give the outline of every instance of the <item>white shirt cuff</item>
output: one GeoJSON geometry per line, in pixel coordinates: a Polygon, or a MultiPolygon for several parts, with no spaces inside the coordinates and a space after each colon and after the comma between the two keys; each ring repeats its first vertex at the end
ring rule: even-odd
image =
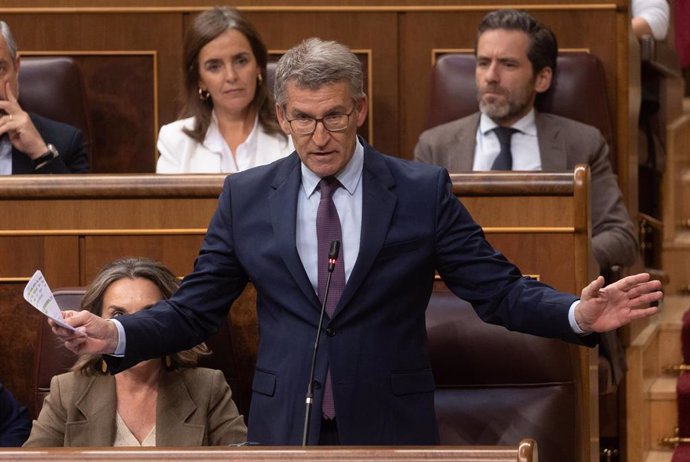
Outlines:
{"type": "Polygon", "coordinates": [[[576,334],[582,336],[591,334],[591,332],[583,330],[576,321],[575,316],[575,310],[576,306],[580,303],[580,300],[575,300],[571,305],[569,309],[568,315],[568,319],[571,327],[576,334]]]}
{"type": "Polygon", "coordinates": [[[115,319],[107,319],[111,322],[116,326],[118,333],[118,339],[117,346],[114,353],[110,356],[122,357],[124,356],[126,344],[126,337],[124,329],[121,323],[115,319]]]}

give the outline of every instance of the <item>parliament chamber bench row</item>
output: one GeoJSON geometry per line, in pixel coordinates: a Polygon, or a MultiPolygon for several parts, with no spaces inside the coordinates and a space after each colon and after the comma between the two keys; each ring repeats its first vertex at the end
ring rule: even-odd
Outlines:
{"type": "MultiPolygon", "coordinates": [[[[23,57],[19,79],[22,90],[20,103],[24,109],[80,128],[83,133],[92,173],[154,172],[155,168],[149,137],[145,137],[146,145],[137,144],[140,137],[128,133],[125,139],[118,139],[118,114],[100,107],[102,101],[90,101],[80,63],[85,57],[74,56],[30,56],[23,57]],[[103,124],[104,119],[113,118],[108,124],[103,124]]],[[[536,105],[540,111],[559,115],[598,127],[611,148],[609,154],[613,169],[617,171],[616,140],[612,112],[609,108],[604,68],[600,60],[592,53],[580,51],[566,51],[559,54],[556,74],[550,90],[538,99],[536,105]],[[588,95],[588,104],[582,104],[582,95],[588,95]]],[[[427,110],[428,116],[424,128],[430,128],[472,114],[478,110],[475,81],[475,58],[472,52],[455,53],[439,50],[433,54],[434,64],[431,71],[430,95],[427,110]]],[[[371,116],[359,131],[360,135],[372,142],[373,132],[371,125],[375,108],[370,106],[371,116]]],[[[272,54],[267,69],[267,85],[273,86],[276,62],[280,55],[272,54]]],[[[158,127],[151,127],[143,119],[137,130],[157,132],[158,127]]],[[[411,152],[391,153],[410,158],[411,152]]],[[[360,53],[365,69],[367,60],[360,53]]],[[[365,72],[365,80],[373,77],[365,72]]]]}
{"type": "MultiPolygon", "coordinates": [[[[6,353],[0,368],[0,378],[37,416],[53,375],[65,371],[74,359],[55,339],[42,316],[23,301],[21,294],[26,281],[37,268],[42,270],[52,288],[75,287],[57,292],[63,307],[76,308],[83,289],[103,264],[126,255],[144,256],[162,261],[181,277],[190,271],[222,186],[223,175],[85,175],[77,183],[68,174],[43,177],[41,183],[25,177],[0,178],[0,208],[5,218],[0,226],[0,280],[0,345],[6,353]]],[[[507,445],[516,448],[524,438],[534,439],[544,460],[579,461],[594,460],[597,450],[597,388],[595,351],[562,342],[516,333],[481,322],[470,305],[454,296],[438,279],[427,312],[427,327],[432,365],[437,387],[435,400],[442,445],[507,445]]],[[[452,175],[454,191],[484,229],[489,241],[519,266],[524,273],[562,290],[577,293],[592,277],[589,233],[589,170],[583,166],[570,173],[520,173],[512,172],[452,175]]],[[[246,416],[249,405],[258,334],[256,325],[255,292],[250,284],[230,310],[226,324],[208,341],[214,353],[204,365],[224,371],[240,411],[246,416]]]]}

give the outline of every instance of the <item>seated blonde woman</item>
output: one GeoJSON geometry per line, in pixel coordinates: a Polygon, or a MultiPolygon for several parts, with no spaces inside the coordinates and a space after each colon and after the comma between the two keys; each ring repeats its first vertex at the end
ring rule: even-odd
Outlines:
{"type": "MultiPolygon", "coordinates": [[[[199,356],[210,353],[203,342],[192,349],[159,359],[145,361],[130,369],[114,376],[108,375],[101,356],[82,356],[70,372],[54,377],[38,419],[34,421],[30,436],[24,446],[35,447],[106,446],[188,446],[227,445],[246,441],[246,426],[231,396],[231,391],[221,371],[196,367],[199,356]]],[[[113,262],[101,270],[87,290],[82,300],[81,307],[105,318],[112,318],[146,309],[159,300],[170,297],[177,288],[177,280],[171,272],[159,263],[141,258],[127,258],[113,262]]]]}

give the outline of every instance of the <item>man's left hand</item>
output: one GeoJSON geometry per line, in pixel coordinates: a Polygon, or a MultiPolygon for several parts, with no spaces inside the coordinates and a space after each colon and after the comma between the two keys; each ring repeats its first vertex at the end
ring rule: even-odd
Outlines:
{"type": "Polygon", "coordinates": [[[626,277],[604,287],[604,278],[600,276],[583,289],[580,302],[575,309],[575,318],[581,329],[590,332],[604,332],[616,329],[634,320],[655,314],[658,308],[652,304],[662,299],[661,282],[657,280],[650,280],[651,276],[646,272],[626,277]]]}

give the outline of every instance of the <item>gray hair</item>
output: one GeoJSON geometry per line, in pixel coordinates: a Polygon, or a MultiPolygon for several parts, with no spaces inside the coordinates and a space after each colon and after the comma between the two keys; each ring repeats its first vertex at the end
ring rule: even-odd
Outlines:
{"type": "Polygon", "coordinates": [[[349,82],[352,95],[357,101],[364,97],[362,67],[360,61],[349,48],[335,41],[324,41],[318,38],[309,38],[287,51],[279,60],[276,67],[274,91],[275,100],[277,105],[284,108],[287,102],[287,84],[292,81],[299,87],[314,90],[326,85],[341,81],[349,82]]]}
{"type": "Polygon", "coordinates": [[[4,39],[7,45],[9,53],[13,61],[16,61],[17,57],[17,46],[11,31],[8,25],[5,21],[0,20],[0,33],[4,39]]]}

